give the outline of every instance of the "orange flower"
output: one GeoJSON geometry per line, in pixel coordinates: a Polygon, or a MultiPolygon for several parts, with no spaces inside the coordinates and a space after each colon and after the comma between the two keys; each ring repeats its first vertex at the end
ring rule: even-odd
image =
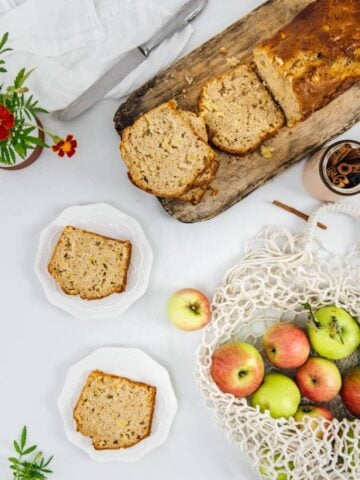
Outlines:
{"type": "Polygon", "coordinates": [[[58,140],[56,144],[51,147],[54,152],[61,157],[64,157],[65,155],[70,158],[71,157],[76,153],[77,143],[76,139],[74,139],[73,135],[69,135],[65,138],[67,139],[62,139],[58,140]]]}

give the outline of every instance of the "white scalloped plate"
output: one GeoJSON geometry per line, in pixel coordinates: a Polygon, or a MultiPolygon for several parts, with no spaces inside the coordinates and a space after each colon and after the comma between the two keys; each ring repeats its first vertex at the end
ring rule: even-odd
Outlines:
{"type": "Polygon", "coordinates": [[[85,452],[94,460],[100,462],[118,461],[123,462],[135,462],[155,448],[164,443],[169,434],[171,426],[177,410],[177,402],[169,375],[166,369],[140,350],[131,348],[105,347],[97,350],[71,367],[68,372],[63,389],[58,400],[58,406],[63,422],[67,439],[85,452]],[[107,373],[123,376],[135,381],[143,382],[157,387],[154,415],[152,423],[151,435],[129,449],[116,450],[95,450],[89,438],[76,431],[76,426],[73,416],[73,411],[89,373],[97,368],[107,373]]]}
{"type": "Polygon", "coordinates": [[[153,256],[151,248],[139,223],[131,217],[107,204],[98,203],[89,205],[68,207],[49,225],[41,232],[38,251],[35,262],[35,271],[43,287],[47,299],[53,304],[79,319],[88,319],[113,318],[118,316],[126,310],[139,298],[144,294],[148,286],[153,256]],[[73,296],[65,294],[48,272],[47,268],[54,248],[63,229],[66,225],[71,225],[111,237],[132,241],[132,255],[128,275],[128,279],[126,291],[120,294],[115,293],[103,299],[87,301],[82,299],[78,296],[73,296]]]}

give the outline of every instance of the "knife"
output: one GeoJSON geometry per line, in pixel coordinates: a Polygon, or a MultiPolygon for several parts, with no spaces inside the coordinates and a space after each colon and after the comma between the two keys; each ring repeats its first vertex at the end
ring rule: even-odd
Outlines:
{"type": "Polygon", "coordinates": [[[79,115],[88,109],[103,97],[132,71],[137,67],[150,55],[151,51],[163,41],[173,35],[174,33],[183,28],[203,10],[209,0],[190,0],[185,4],[169,19],[167,23],[146,42],[123,55],[106,73],[63,110],[57,112],[57,119],[64,121],[69,120],[79,115]]]}

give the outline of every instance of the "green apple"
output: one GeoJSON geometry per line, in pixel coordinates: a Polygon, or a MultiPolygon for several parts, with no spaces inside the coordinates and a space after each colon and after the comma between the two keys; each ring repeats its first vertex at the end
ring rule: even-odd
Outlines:
{"type": "Polygon", "coordinates": [[[360,346],[360,327],[356,320],[347,312],[343,309],[332,305],[321,308],[313,313],[310,305],[305,303],[304,307],[310,312],[310,320],[308,326],[308,333],[312,347],[319,355],[332,360],[337,360],[342,359],[352,354],[360,346]]]}
{"type": "Polygon", "coordinates": [[[168,301],[167,308],[168,317],[175,327],[185,331],[191,331],[199,329],[205,326],[211,320],[211,312],[210,303],[207,297],[201,292],[195,289],[187,288],[178,291],[171,295],[168,301]]]}
{"type": "MultiPolygon", "coordinates": [[[[262,476],[267,479],[282,480],[290,480],[291,478],[287,473],[284,465],[279,465],[281,457],[281,453],[275,453],[274,457],[276,465],[274,469],[277,474],[276,478],[273,476],[271,471],[268,459],[265,456],[261,461],[259,467],[259,471],[262,476]]],[[[292,461],[288,461],[288,470],[292,471],[294,469],[294,465],[292,461]]],[[[266,455],[268,455],[267,453],[266,451],[266,455]]]]}
{"type": "MultiPolygon", "coordinates": [[[[323,431],[320,428],[321,423],[320,419],[323,419],[323,424],[327,429],[330,425],[330,422],[334,417],[331,411],[326,408],[321,406],[315,405],[303,404],[305,405],[300,405],[294,417],[296,422],[304,422],[307,416],[318,420],[313,420],[308,424],[312,430],[317,431],[316,435],[318,439],[323,439],[324,435],[323,431]]],[[[299,425],[299,428],[302,429],[302,425],[299,425]]]]}
{"type": "Polygon", "coordinates": [[[264,382],[251,398],[251,405],[254,407],[259,406],[261,412],[270,411],[270,415],[274,418],[278,418],[283,417],[288,418],[295,415],[301,399],[300,392],[294,381],[285,375],[278,373],[270,373],[265,375],[264,382]]]}

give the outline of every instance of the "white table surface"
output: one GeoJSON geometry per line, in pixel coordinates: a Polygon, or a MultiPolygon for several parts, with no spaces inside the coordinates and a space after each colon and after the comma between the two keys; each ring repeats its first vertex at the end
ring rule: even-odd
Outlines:
{"type": "MultiPolygon", "coordinates": [[[[20,172],[0,172],[0,290],[1,294],[0,377],[1,406],[0,411],[0,478],[10,478],[6,460],[11,451],[11,443],[24,424],[28,425],[31,439],[40,445],[46,454],[55,454],[53,480],[96,480],[100,479],[163,480],[205,479],[210,480],[252,480],[256,477],[238,449],[231,445],[215,424],[211,414],[203,405],[201,396],[194,379],[194,359],[201,332],[184,333],[173,328],[166,319],[165,308],[167,298],[174,290],[184,287],[199,288],[211,296],[226,270],[240,257],[243,240],[250,238],[265,225],[274,224],[298,231],[306,225],[303,221],[271,205],[275,198],[310,213],[320,203],[305,192],[301,180],[302,163],[297,164],[217,218],[204,223],[189,225],[179,223],[165,213],[156,199],[133,187],[128,180],[118,153],[119,140],[112,123],[112,116],[120,102],[111,100],[101,102],[81,117],[65,125],[48,119],[47,125],[61,134],[74,133],[80,146],[74,159],[61,159],[46,150],[34,165],[20,172]],[[68,367],[98,347],[106,345],[139,347],[168,368],[180,404],[168,441],[136,464],[97,464],[66,440],[56,404],[68,367]],[[119,319],[85,323],[72,318],[48,303],[34,274],[33,265],[40,231],[67,206],[105,201],[135,217],[142,225],[152,245],[155,257],[149,288],[146,294],[119,319]]],[[[246,0],[210,0],[207,10],[194,22],[195,32],[186,48],[188,52],[263,2],[246,0]]],[[[324,218],[330,227],[327,233],[321,233],[327,246],[339,251],[360,235],[358,227],[348,219],[338,216],[324,218]]],[[[360,127],[356,126],[342,137],[359,139],[360,127]]]]}

